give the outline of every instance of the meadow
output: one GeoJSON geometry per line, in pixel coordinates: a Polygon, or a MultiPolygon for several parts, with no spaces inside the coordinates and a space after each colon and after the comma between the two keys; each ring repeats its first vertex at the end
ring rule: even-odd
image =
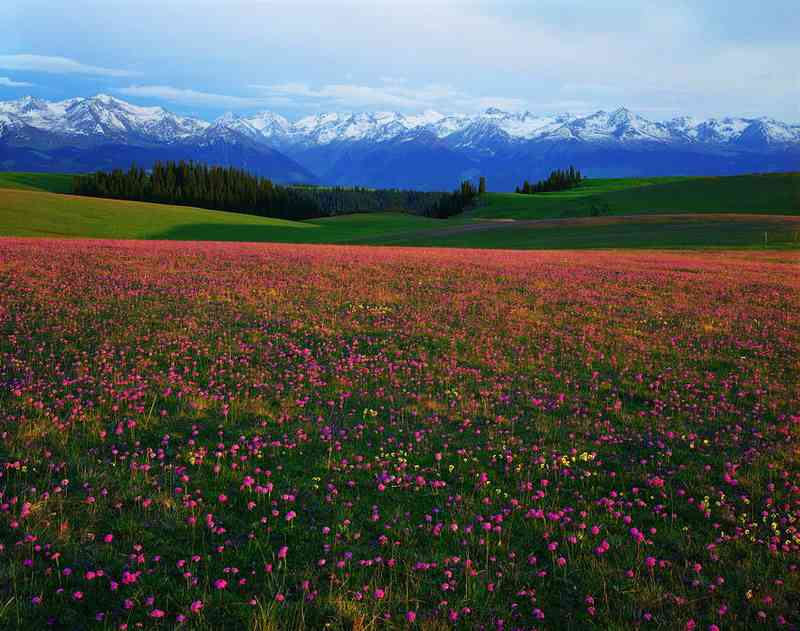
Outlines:
{"type": "Polygon", "coordinates": [[[684,629],[799,628],[800,617],[800,254],[793,252],[551,252],[2,238],[0,246],[0,622],[3,628],[192,629],[684,629]]]}
{"type": "Polygon", "coordinates": [[[779,174],[697,178],[681,177],[609,179],[591,179],[568,191],[530,195],[489,192],[482,205],[444,221],[403,213],[350,214],[304,221],[290,221],[196,208],[64,195],[70,185],[70,175],[0,172],[0,235],[256,242],[322,243],[528,249],[675,248],[800,249],[800,174],[779,174]]]}
{"type": "Polygon", "coordinates": [[[699,213],[800,214],[800,173],[775,173],[717,177],[678,177],[599,179],[589,179],[576,188],[564,191],[531,195],[518,195],[510,193],[498,193],[491,196],[487,205],[468,213],[472,217],[494,218],[501,217],[526,220],[572,217],[610,216],[648,214],[699,213]]]}

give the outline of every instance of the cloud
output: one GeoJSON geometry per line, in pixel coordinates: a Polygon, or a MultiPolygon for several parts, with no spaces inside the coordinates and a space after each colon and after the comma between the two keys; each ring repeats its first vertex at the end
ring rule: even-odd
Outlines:
{"type": "MultiPolygon", "coordinates": [[[[186,11],[186,2],[79,0],[63,3],[44,0],[0,1],[0,51],[46,51],[58,41],[58,53],[72,59],[146,72],[146,78],[115,83],[117,87],[139,84],[193,87],[207,92],[269,98],[265,105],[244,101],[245,107],[285,107],[293,113],[318,108],[419,110],[429,107],[442,111],[479,107],[504,96],[542,113],[572,100],[580,107],[612,109],[617,106],[669,107],[676,113],[709,115],[764,114],[796,120],[800,117],[800,64],[788,62],[800,58],[800,12],[796,11],[797,0],[772,0],[769,12],[751,3],[711,0],[664,2],[653,0],[505,0],[373,0],[327,0],[197,2],[214,8],[214,20],[208,20],[208,11],[186,11]],[[404,92],[403,88],[446,84],[454,93],[450,99],[404,92]],[[287,83],[303,82],[305,94],[269,92],[287,83]],[[259,84],[266,89],[249,91],[247,84],[259,84]],[[142,21],[143,10],[153,18],[142,21]]],[[[87,90],[80,75],[70,74],[57,86],[41,87],[54,95],[87,90]]],[[[44,84],[35,77],[0,70],[0,74],[44,84]]],[[[14,55],[16,66],[25,59],[14,55]]]]}
{"type": "Polygon", "coordinates": [[[485,110],[489,108],[496,108],[509,111],[518,111],[526,108],[527,102],[522,99],[510,97],[478,97],[474,99],[463,99],[455,102],[464,110],[485,110]]]}
{"type": "Polygon", "coordinates": [[[172,103],[201,107],[239,109],[261,107],[275,103],[274,99],[236,96],[212,93],[161,85],[134,85],[118,89],[115,92],[129,96],[158,99],[172,103]]]}
{"type": "Polygon", "coordinates": [[[48,72],[54,74],[75,74],[94,75],[106,77],[129,77],[139,73],[126,70],[120,70],[113,68],[104,68],[100,66],[92,66],[64,57],[49,57],[42,55],[0,55],[0,67],[9,70],[21,70],[31,72],[48,72]]]}
{"type": "Polygon", "coordinates": [[[12,55],[0,55],[0,68],[21,71],[43,72],[57,74],[77,74],[113,77],[122,77],[133,76],[139,73],[130,71],[83,64],[75,60],[64,57],[34,55],[30,54],[14,54],[12,55]]]}
{"type": "Polygon", "coordinates": [[[293,97],[304,101],[325,102],[339,106],[354,107],[384,106],[402,108],[415,108],[418,104],[419,98],[414,95],[409,95],[407,91],[388,86],[382,87],[375,87],[351,84],[329,84],[316,89],[311,88],[308,84],[296,82],[263,86],[250,86],[262,90],[266,95],[293,97]]]}
{"type": "Polygon", "coordinates": [[[27,82],[21,82],[15,81],[7,77],[0,77],[0,87],[9,87],[13,88],[24,87],[30,87],[34,85],[34,84],[27,82]]]}
{"type": "Polygon", "coordinates": [[[358,108],[386,107],[411,111],[418,111],[431,108],[452,109],[471,111],[481,110],[491,107],[499,107],[505,109],[522,109],[526,103],[521,99],[489,96],[474,96],[448,85],[432,84],[417,88],[407,86],[405,81],[388,81],[384,77],[380,86],[363,85],[348,83],[327,84],[315,89],[306,83],[295,82],[267,85],[249,85],[250,88],[259,90],[269,98],[293,99],[296,105],[304,106],[358,108]]]}

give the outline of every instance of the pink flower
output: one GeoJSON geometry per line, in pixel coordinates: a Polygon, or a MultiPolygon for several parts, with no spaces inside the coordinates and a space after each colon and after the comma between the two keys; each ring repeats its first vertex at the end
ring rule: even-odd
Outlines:
{"type": "Polygon", "coordinates": [[[374,591],[374,597],[379,600],[384,598],[385,596],[385,590],[379,588],[374,591]]]}
{"type": "Polygon", "coordinates": [[[288,546],[281,546],[283,547],[279,548],[278,555],[278,559],[286,559],[288,552],[288,546]]]}
{"type": "Polygon", "coordinates": [[[199,600],[196,600],[191,603],[190,607],[190,611],[194,614],[198,614],[203,608],[203,602],[199,600]]]}
{"type": "Polygon", "coordinates": [[[414,623],[417,617],[417,615],[415,611],[408,611],[405,616],[406,620],[410,623],[414,623]]]}
{"type": "Polygon", "coordinates": [[[219,590],[222,590],[226,588],[228,583],[225,579],[217,579],[214,583],[214,587],[219,590]]]}
{"type": "Polygon", "coordinates": [[[159,609],[154,609],[149,613],[150,617],[158,619],[162,618],[166,615],[164,611],[159,609]]]}
{"type": "Polygon", "coordinates": [[[296,516],[296,512],[294,511],[290,511],[286,513],[285,518],[286,522],[291,522],[296,516]]]}

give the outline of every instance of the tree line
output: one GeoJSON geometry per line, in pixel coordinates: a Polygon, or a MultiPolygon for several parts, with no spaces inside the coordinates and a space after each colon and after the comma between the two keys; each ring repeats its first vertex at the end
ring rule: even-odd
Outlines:
{"type": "Polygon", "coordinates": [[[546,192],[551,192],[567,190],[578,186],[584,178],[579,170],[571,166],[566,170],[557,169],[551,172],[547,179],[532,184],[527,180],[520,186],[516,187],[515,192],[525,194],[532,194],[546,192]]]}
{"type": "MultiPolygon", "coordinates": [[[[73,186],[73,192],[78,195],[190,206],[269,217],[297,220],[310,219],[348,213],[399,211],[439,218],[444,218],[460,213],[478,201],[479,192],[470,182],[464,182],[459,189],[452,193],[391,189],[372,189],[360,187],[279,186],[266,178],[257,177],[237,168],[212,166],[191,162],[169,162],[155,162],[151,170],[147,171],[134,165],[126,171],[118,169],[108,172],[103,171],[76,177],[73,186]]],[[[485,179],[481,187],[485,190],[485,179]]]]}

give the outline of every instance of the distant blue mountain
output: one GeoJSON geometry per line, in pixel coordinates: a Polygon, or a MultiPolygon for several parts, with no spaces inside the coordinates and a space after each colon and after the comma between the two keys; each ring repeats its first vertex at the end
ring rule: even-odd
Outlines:
{"type": "Polygon", "coordinates": [[[445,115],[430,111],[417,115],[383,112],[349,114],[326,113],[291,121],[269,111],[247,116],[228,114],[212,122],[179,116],[159,107],[140,107],[107,95],[50,102],[28,97],[16,101],[0,102],[0,170],[36,170],[77,172],[128,166],[133,162],[146,167],[159,159],[184,159],[238,167],[286,183],[316,182],[332,184],[429,189],[452,189],[463,179],[486,175],[492,190],[511,190],[524,179],[538,179],[554,168],[575,164],[590,177],[677,175],[722,175],[758,171],[800,170],[800,127],[767,118],[696,119],[683,117],[663,122],[651,121],[623,108],[584,115],[563,114],[546,116],[490,109],[479,115],[445,115]]]}

